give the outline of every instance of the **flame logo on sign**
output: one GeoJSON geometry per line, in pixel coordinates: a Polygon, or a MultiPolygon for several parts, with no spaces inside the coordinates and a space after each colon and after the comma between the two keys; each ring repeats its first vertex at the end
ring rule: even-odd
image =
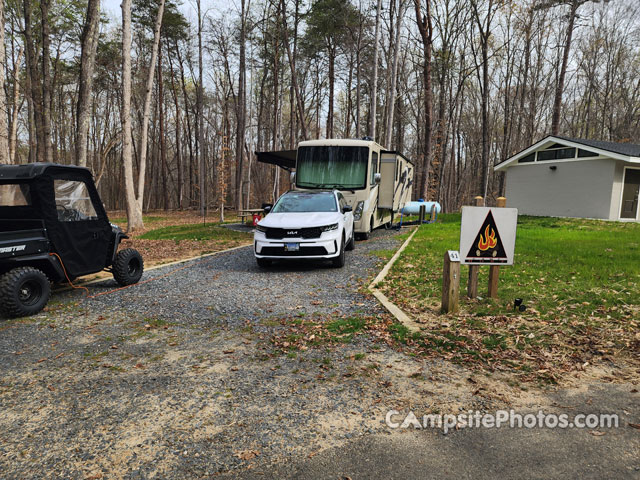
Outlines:
{"type": "Polygon", "coordinates": [[[478,242],[478,247],[480,251],[485,251],[491,248],[494,248],[497,244],[496,236],[495,232],[492,228],[490,234],[490,226],[487,224],[484,235],[480,234],[480,238],[478,242]]]}

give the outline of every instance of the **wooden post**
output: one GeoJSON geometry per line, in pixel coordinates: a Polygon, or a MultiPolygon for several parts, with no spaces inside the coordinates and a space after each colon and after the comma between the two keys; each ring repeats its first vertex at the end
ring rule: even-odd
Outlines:
{"type": "MultiPolygon", "coordinates": [[[[469,265],[469,271],[467,293],[468,298],[473,299],[477,297],[478,289],[478,277],[479,265],[469,265]]],[[[474,206],[484,206],[484,198],[480,196],[476,196],[474,199],[474,206]]],[[[461,254],[465,254],[463,251],[461,254]]]]}
{"type": "MultiPolygon", "coordinates": [[[[500,266],[496,265],[491,265],[490,267],[488,285],[488,296],[491,298],[498,298],[498,284],[499,278],[500,266]]],[[[506,208],[506,197],[498,197],[496,203],[496,207],[501,208],[506,208]]]]}
{"type": "MultiPolygon", "coordinates": [[[[457,260],[452,259],[449,252],[446,252],[444,257],[443,280],[442,301],[441,312],[443,313],[458,312],[459,292],[460,262],[458,257],[457,260]]],[[[457,257],[457,252],[455,252],[457,257]]]]}
{"type": "Polygon", "coordinates": [[[419,223],[422,225],[424,222],[426,214],[426,207],[425,205],[421,205],[419,208],[419,223]]]}
{"type": "Polygon", "coordinates": [[[436,207],[435,202],[432,206],[431,210],[430,219],[431,223],[434,223],[436,218],[436,207]]]}

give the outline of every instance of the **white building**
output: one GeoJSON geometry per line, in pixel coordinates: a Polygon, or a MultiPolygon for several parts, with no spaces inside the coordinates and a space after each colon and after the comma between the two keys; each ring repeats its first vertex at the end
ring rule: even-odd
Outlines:
{"type": "Polygon", "coordinates": [[[560,136],[548,136],[496,166],[493,170],[506,172],[506,195],[509,206],[518,208],[520,214],[542,216],[572,217],[630,221],[639,221],[640,163],[640,145],[569,138],[560,136]]]}

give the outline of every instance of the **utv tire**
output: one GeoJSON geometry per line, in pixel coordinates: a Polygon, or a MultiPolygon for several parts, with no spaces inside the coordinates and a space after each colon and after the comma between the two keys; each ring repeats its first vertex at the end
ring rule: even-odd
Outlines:
{"type": "Polygon", "coordinates": [[[354,229],[352,229],[352,233],[349,241],[346,245],[346,250],[350,251],[354,250],[355,246],[355,233],[354,229]]]}
{"type": "Polygon", "coordinates": [[[117,253],[115,261],[114,260],[112,271],[114,278],[119,285],[126,286],[137,283],[140,279],[144,270],[144,263],[142,257],[138,251],[134,249],[126,249],[117,253]]]}
{"type": "Polygon", "coordinates": [[[256,261],[259,267],[262,268],[267,268],[271,266],[271,260],[263,258],[256,258],[256,261]]]}
{"type": "Polygon", "coordinates": [[[46,275],[41,271],[32,267],[20,267],[12,270],[0,277],[0,309],[7,317],[22,317],[36,314],[44,308],[50,298],[51,288],[50,283],[46,275]]]}
{"type": "Polygon", "coordinates": [[[337,257],[333,258],[332,259],[332,263],[333,267],[338,268],[342,268],[345,264],[345,244],[344,235],[341,242],[340,253],[337,257]]]}

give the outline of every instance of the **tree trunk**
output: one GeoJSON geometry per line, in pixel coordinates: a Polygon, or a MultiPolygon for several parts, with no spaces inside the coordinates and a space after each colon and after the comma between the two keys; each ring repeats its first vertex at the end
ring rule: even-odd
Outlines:
{"type": "Polygon", "coordinates": [[[49,14],[50,0],[42,0],[40,3],[41,12],[42,38],[42,117],[44,150],[44,155],[46,162],[53,162],[53,147],[51,137],[51,95],[50,52],[50,29],[49,14]]]}
{"type": "Polygon", "coordinates": [[[423,45],[424,55],[424,60],[423,71],[425,92],[424,97],[425,120],[424,135],[423,165],[420,180],[419,193],[419,198],[427,199],[432,145],[431,132],[432,134],[432,91],[431,64],[433,33],[430,4],[431,0],[426,0],[426,15],[422,15],[420,0],[414,0],[416,17],[423,45]]]}
{"type": "Polygon", "coordinates": [[[372,85],[371,112],[370,117],[371,119],[369,135],[372,139],[376,140],[376,125],[378,86],[378,72],[380,35],[381,7],[381,0],[377,0],[375,31],[374,60],[372,85]]]}
{"type": "Polygon", "coordinates": [[[4,14],[4,4],[3,0],[0,4],[0,24],[3,28],[0,28],[0,164],[5,164],[10,163],[9,142],[9,134],[7,122],[8,120],[7,113],[7,105],[5,89],[5,36],[4,27],[5,23],[4,14]]]}
{"type": "MultiPolygon", "coordinates": [[[[197,92],[198,135],[198,157],[199,161],[200,209],[200,214],[204,219],[206,212],[206,206],[205,187],[206,183],[205,168],[205,159],[203,154],[204,146],[204,124],[203,101],[203,60],[202,37],[202,28],[201,1],[197,0],[198,32],[198,48],[199,70],[199,76],[197,92]]],[[[221,213],[221,221],[223,221],[224,211],[223,213],[224,206],[221,213]]]]}
{"type": "Polygon", "coordinates": [[[236,160],[236,206],[237,210],[242,210],[242,180],[246,119],[246,44],[246,23],[245,0],[241,0],[240,45],[238,92],[236,111],[237,116],[236,129],[236,144],[235,148],[236,160]]]}
{"type": "Polygon", "coordinates": [[[87,153],[88,135],[91,109],[93,74],[98,43],[100,12],[100,0],[88,0],[86,18],[81,37],[81,51],[79,84],[77,108],[77,136],[75,145],[76,159],[76,164],[83,167],[87,165],[87,153]]]}
{"type": "Polygon", "coordinates": [[[19,66],[21,62],[24,50],[22,47],[20,47],[14,67],[14,72],[13,77],[14,81],[13,88],[13,94],[12,96],[13,100],[12,117],[9,135],[9,163],[16,164],[16,155],[17,133],[19,114],[21,108],[20,99],[20,83],[18,78],[19,74],[19,66]]]}
{"type": "Polygon", "coordinates": [[[42,92],[40,78],[40,72],[38,66],[38,60],[34,40],[32,26],[32,2],[29,0],[23,0],[23,10],[25,22],[24,36],[25,38],[25,50],[27,69],[27,82],[29,86],[29,104],[30,110],[29,119],[30,161],[45,162],[45,157],[44,148],[43,125],[42,121],[43,115],[42,109],[43,105],[42,92]]]}
{"type": "Polygon", "coordinates": [[[388,113],[386,125],[385,147],[391,148],[393,125],[394,111],[396,95],[397,82],[400,47],[400,36],[404,12],[405,2],[407,0],[400,0],[399,8],[396,20],[397,24],[396,23],[395,41],[391,76],[390,95],[388,102],[388,113]]]}
{"type": "Polygon", "coordinates": [[[555,92],[552,119],[552,126],[551,131],[552,135],[558,135],[559,131],[560,115],[561,106],[568,61],[574,27],[576,12],[579,5],[578,0],[573,0],[571,6],[569,21],[564,49],[561,68],[555,92]]]}
{"type": "Polygon", "coordinates": [[[139,204],[139,208],[143,209],[144,193],[145,185],[148,136],[148,130],[151,106],[151,99],[155,73],[155,69],[158,53],[165,0],[160,0],[154,30],[154,42],[152,48],[152,52],[146,82],[144,107],[143,110],[143,118],[140,139],[140,156],[137,199],[139,204]]]}
{"type": "Polygon", "coordinates": [[[307,140],[307,133],[304,112],[304,106],[298,83],[297,74],[295,66],[295,59],[289,44],[288,33],[288,29],[286,19],[285,1],[281,0],[281,5],[283,12],[283,19],[284,41],[291,71],[291,79],[296,98],[297,112],[299,119],[299,123],[302,130],[302,135],[304,140],[307,140]]]}
{"type": "Polygon", "coordinates": [[[131,45],[132,41],[131,26],[131,0],[122,0],[122,54],[123,58],[122,89],[123,92],[121,117],[122,129],[122,151],[125,179],[126,202],[128,225],[128,231],[134,231],[144,228],[141,205],[136,199],[133,174],[131,108],[131,85],[132,81],[131,72],[131,45]]]}
{"type": "Polygon", "coordinates": [[[334,133],[333,121],[334,113],[334,97],[335,75],[335,58],[336,54],[334,45],[330,45],[328,50],[328,60],[329,64],[328,66],[329,88],[329,97],[326,132],[327,138],[334,138],[334,133]]]}

